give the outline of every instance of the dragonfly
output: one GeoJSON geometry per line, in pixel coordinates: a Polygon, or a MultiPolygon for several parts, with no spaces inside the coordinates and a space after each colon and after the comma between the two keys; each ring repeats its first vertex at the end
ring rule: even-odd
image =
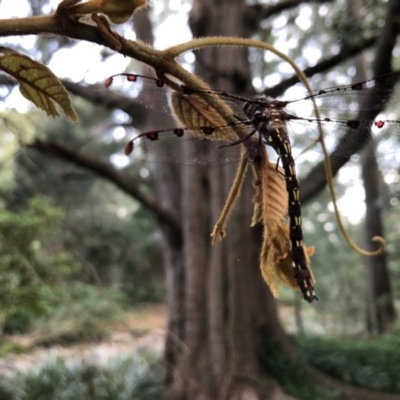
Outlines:
{"type": "MultiPolygon", "coordinates": [[[[184,160],[176,157],[173,149],[177,147],[177,141],[192,140],[194,137],[226,141],[226,145],[211,146],[211,162],[229,162],[239,158],[243,153],[238,145],[256,141],[261,146],[269,146],[277,153],[283,167],[288,195],[289,235],[292,247],[293,273],[304,299],[310,302],[316,299],[312,275],[307,266],[306,257],[304,253],[299,186],[290,138],[297,138],[295,131],[306,131],[308,143],[318,140],[320,126],[328,137],[334,139],[330,152],[336,156],[350,157],[373,136],[378,144],[381,138],[388,140],[396,135],[387,135],[388,130],[400,132],[400,120],[370,119],[368,112],[372,111],[377,115],[384,107],[398,103],[400,99],[400,71],[354,84],[317,90],[293,100],[275,100],[264,96],[250,97],[219,90],[197,90],[182,84],[174,84],[174,90],[170,90],[168,81],[131,73],[114,75],[106,80],[105,86],[139,100],[141,93],[147,93],[150,100],[144,105],[158,112],[176,115],[183,123],[184,127],[156,130],[142,133],[133,138],[127,145],[125,152],[128,156],[134,149],[135,143],[144,138],[156,143],[149,146],[149,158],[155,161],[174,161],[192,163],[201,165],[208,163],[207,159],[194,150],[184,160]],[[185,118],[185,112],[182,108],[196,106],[202,102],[198,108],[207,118],[185,118]],[[227,105],[226,109],[216,110],[210,105],[216,96],[227,105]],[[245,135],[235,139],[231,132],[240,127],[245,135]],[[320,118],[313,116],[313,101],[317,106],[321,114],[320,118]],[[362,118],[354,118],[357,113],[362,118]]],[[[257,147],[249,146],[250,151],[249,160],[257,158],[257,147]]]]}
{"type": "MultiPolygon", "coordinates": [[[[294,100],[282,101],[272,100],[276,107],[286,111],[285,119],[288,124],[289,135],[296,145],[309,148],[312,143],[317,143],[319,139],[318,124],[322,127],[330,155],[349,158],[360,149],[362,144],[368,145],[368,139],[372,137],[378,146],[378,154],[389,154],[397,152],[397,136],[392,133],[400,131],[400,120],[372,119],[371,112],[375,114],[387,107],[395,105],[400,101],[400,72],[396,72],[349,85],[316,90],[294,100]],[[320,111],[321,118],[313,118],[313,99],[320,111]],[[354,117],[363,112],[365,116],[354,117]]],[[[179,155],[178,159],[173,149],[176,137],[183,137],[188,132],[196,133],[197,137],[220,138],[222,131],[224,135],[229,125],[244,125],[247,130],[251,130],[251,121],[247,119],[243,109],[245,103],[259,103],[263,101],[263,96],[251,97],[218,90],[196,90],[184,85],[175,85],[178,91],[171,91],[169,83],[163,80],[131,73],[113,75],[105,81],[106,86],[156,112],[168,115],[176,115],[171,109],[172,103],[171,98],[172,92],[185,99],[201,94],[205,98],[217,95],[232,109],[229,113],[222,113],[221,117],[232,116],[241,117],[242,121],[225,125],[218,124],[213,131],[210,125],[179,129],[163,129],[142,133],[127,144],[126,152],[128,152],[134,142],[141,138],[155,139],[162,138],[163,143],[159,145],[152,145],[144,159],[154,162],[172,162],[186,164],[208,165],[214,163],[213,159],[192,158],[193,154],[179,155]],[[147,93],[145,103],[141,102],[141,93],[147,93]]],[[[231,149],[211,155],[216,158],[215,163],[235,161],[240,153],[231,149]]],[[[312,151],[321,151],[317,145],[312,151]]],[[[186,137],[185,141],[191,141],[186,137]]]]}

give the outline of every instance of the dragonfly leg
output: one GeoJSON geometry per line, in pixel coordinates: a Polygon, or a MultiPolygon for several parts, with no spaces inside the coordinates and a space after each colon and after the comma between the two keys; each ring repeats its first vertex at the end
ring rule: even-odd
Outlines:
{"type": "Polygon", "coordinates": [[[276,163],[275,170],[284,177],[285,177],[285,174],[279,170],[279,162],[281,161],[281,157],[279,156],[276,163]]]}
{"type": "Polygon", "coordinates": [[[231,143],[224,145],[219,146],[219,149],[223,148],[237,145],[242,143],[246,141],[252,136],[253,136],[256,131],[254,128],[250,133],[243,138],[231,143]]]}

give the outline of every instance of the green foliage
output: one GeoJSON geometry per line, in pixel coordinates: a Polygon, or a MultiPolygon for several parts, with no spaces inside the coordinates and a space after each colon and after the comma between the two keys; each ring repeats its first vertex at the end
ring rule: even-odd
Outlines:
{"type": "MultiPolygon", "coordinates": [[[[362,257],[351,249],[345,242],[339,230],[332,211],[330,211],[328,205],[330,200],[328,193],[324,192],[317,196],[313,202],[304,207],[303,216],[306,246],[315,246],[316,250],[311,259],[311,263],[317,283],[316,287],[317,295],[320,301],[314,303],[312,309],[301,304],[305,330],[309,334],[319,334],[324,333],[337,336],[352,335],[364,331],[365,327],[365,308],[366,290],[365,286],[366,278],[362,257]]],[[[357,243],[363,243],[362,235],[363,231],[362,225],[352,225],[343,220],[351,238],[357,243]]]]}
{"type": "Polygon", "coordinates": [[[259,358],[262,366],[266,374],[275,378],[281,385],[285,392],[300,400],[335,400],[339,398],[339,394],[334,392],[325,390],[314,386],[309,380],[303,368],[306,364],[294,364],[292,360],[287,356],[278,343],[269,341],[263,340],[259,350],[259,358]]]}
{"type": "Polygon", "coordinates": [[[383,336],[379,338],[363,339],[358,338],[336,339],[328,339],[320,337],[308,337],[296,338],[299,344],[304,356],[310,364],[333,376],[350,384],[378,391],[394,393],[400,394],[399,368],[400,366],[400,338],[392,336],[383,336]]]}
{"type": "MultiPolygon", "coordinates": [[[[18,354],[23,353],[26,351],[26,347],[20,344],[16,343],[8,342],[4,342],[6,343],[0,343],[0,358],[3,358],[9,354],[18,354]]],[[[0,398],[1,400],[1,395],[0,398]]]]}
{"type": "MultiPolygon", "coordinates": [[[[49,345],[55,343],[69,344],[79,342],[96,341],[108,336],[110,323],[124,319],[124,309],[131,305],[129,296],[119,288],[115,287],[102,289],[82,283],[76,282],[57,286],[39,286],[36,293],[35,301],[36,307],[41,312],[36,312],[33,319],[31,308],[21,305],[16,316],[10,317],[9,324],[15,324],[24,316],[31,323],[24,325],[24,332],[28,332],[30,340],[36,345],[49,345]]],[[[15,346],[9,342],[0,347],[0,357],[12,351],[15,346]]],[[[16,346],[17,352],[23,349],[16,346]]]]}
{"type": "Polygon", "coordinates": [[[303,364],[294,364],[277,343],[263,341],[259,354],[261,362],[267,373],[272,374],[280,383],[286,392],[298,399],[304,399],[333,400],[338,398],[338,393],[327,392],[311,385],[303,368],[309,364],[334,377],[349,384],[377,391],[400,394],[400,383],[398,377],[400,362],[400,338],[393,336],[385,336],[370,339],[350,338],[329,339],[322,337],[303,336],[295,338],[301,352],[303,364]]]}
{"type": "Polygon", "coordinates": [[[57,104],[63,109],[64,113],[76,123],[78,122],[78,118],[72,106],[66,89],[52,72],[49,68],[20,53],[7,49],[0,58],[0,69],[14,78],[18,81],[20,91],[22,95],[33,103],[38,107],[46,111],[47,115],[55,117],[60,116],[55,105],[57,104]]]}
{"type": "Polygon", "coordinates": [[[91,365],[74,366],[60,359],[56,359],[40,368],[32,370],[27,373],[22,373],[10,381],[4,382],[3,386],[13,394],[13,400],[85,400],[89,399],[96,400],[162,400],[162,371],[160,363],[155,357],[136,354],[129,358],[112,362],[107,367],[91,365]]]}
{"type": "MultiPolygon", "coordinates": [[[[156,223],[143,208],[134,200],[105,179],[99,179],[89,171],[58,158],[44,155],[35,150],[22,148],[16,158],[14,172],[15,186],[8,200],[9,207],[24,209],[28,200],[39,194],[44,194],[66,213],[63,228],[64,249],[74,255],[82,263],[82,268],[73,275],[73,279],[105,286],[118,285],[128,292],[133,303],[148,301],[160,301],[164,298],[161,255],[156,245],[154,232],[156,223]]],[[[102,114],[106,118],[107,114],[86,102],[81,100],[73,104],[79,112],[80,123],[77,127],[61,120],[47,121],[44,126],[36,125],[36,135],[76,150],[95,155],[104,162],[110,162],[113,156],[121,151],[124,145],[110,137],[98,137],[97,133],[88,141],[88,136],[93,128],[93,122],[104,123],[101,119],[102,114]]],[[[127,166],[125,171],[131,173],[133,181],[139,173],[138,169],[127,166]]],[[[144,178],[139,178],[139,182],[147,183],[144,178]]]]}
{"type": "Polygon", "coordinates": [[[41,293],[41,301],[47,311],[46,317],[37,318],[32,327],[31,335],[34,339],[36,344],[68,343],[93,341],[100,340],[109,334],[107,328],[111,321],[121,320],[123,311],[120,309],[129,303],[127,296],[120,290],[116,288],[104,289],[100,289],[93,286],[77,282],[66,285],[63,287],[42,288],[41,293]]]}
{"type": "Polygon", "coordinates": [[[42,284],[51,285],[57,283],[71,272],[78,269],[78,265],[71,255],[59,249],[57,245],[60,241],[61,227],[63,219],[63,214],[60,209],[52,207],[43,197],[35,197],[30,200],[26,209],[16,212],[9,211],[5,209],[0,210],[0,302],[2,306],[2,316],[4,323],[4,329],[9,332],[24,331],[31,320],[44,312],[39,294],[42,284]]]}

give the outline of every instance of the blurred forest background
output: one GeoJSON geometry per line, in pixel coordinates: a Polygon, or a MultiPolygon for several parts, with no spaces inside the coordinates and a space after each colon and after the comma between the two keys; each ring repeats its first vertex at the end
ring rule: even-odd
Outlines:
{"type": "MultiPolygon", "coordinates": [[[[321,155],[311,150],[297,160],[302,198],[303,227],[306,244],[317,248],[312,261],[319,301],[308,305],[293,289],[282,287],[279,299],[273,299],[259,272],[260,228],[250,229],[252,186],[249,178],[235,212],[225,241],[211,249],[209,235],[221,209],[233,175],[232,166],[155,165],[123,154],[127,141],[138,132],[175,126],[172,116],[149,111],[145,106],[160,100],[145,93],[135,100],[129,92],[119,97],[103,87],[107,76],[125,71],[149,74],[149,68],[104,46],[60,36],[13,36],[0,28],[1,44],[47,65],[67,87],[80,120],[77,126],[64,119],[51,119],[21,97],[15,84],[5,73],[0,76],[1,105],[0,132],[0,356],[6,360],[39,346],[69,345],[107,340],[115,327],[124,325],[134,339],[152,329],[125,323],[138,310],[151,314],[160,304],[166,307],[164,354],[143,353],[107,368],[91,366],[74,367],[60,360],[16,374],[2,373],[3,398],[13,399],[217,399],[221,398],[316,399],[400,399],[400,344],[398,319],[400,280],[399,244],[400,238],[400,180],[397,132],[389,132],[387,141],[349,161],[332,159],[339,205],[348,233],[361,247],[373,249],[372,236],[381,235],[388,241],[385,255],[368,259],[351,250],[338,230],[325,182],[321,155]]],[[[400,6],[394,1],[363,0],[307,1],[217,1],[155,0],[126,23],[112,28],[122,36],[163,48],[195,37],[224,35],[252,38],[267,42],[294,59],[316,89],[349,84],[399,69],[400,6]]],[[[180,64],[205,79],[212,87],[250,95],[258,93],[293,98],[304,92],[287,64],[268,53],[253,49],[213,48],[179,57],[180,64]]],[[[59,1],[0,0],[0,18],[48,15],[57,8],[59,1]]],[[[400,120],[399,102],[382,119],[400,120]]],[[[302,150],[302,140],[292,139],[296,155],[302,150]]]]}

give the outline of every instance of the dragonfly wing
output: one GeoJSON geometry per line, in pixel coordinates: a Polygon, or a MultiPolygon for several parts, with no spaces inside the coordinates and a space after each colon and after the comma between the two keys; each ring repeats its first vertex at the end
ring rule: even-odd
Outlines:
{"type": "Polygon", "coordinates": [[[191,98],[202,98],[204,102],[213,99],[217,96],[227,104],[226,112],[220,111],[220,117],[236,115],[240,115],[244,118],[243,109],[244,103],[253,99],[244,96],[240,96],[230,92],[215,90],[199,90],[191,89],[184,85],[176,85],[177,90],[171,89],[166,82],[162,80],[137,74],[120,74],[109,77],[105,82],[105,86],[130,101],[141,104],[148,108],[160,113],[175,116],[172,105],[171,95],[190,101],[191,98]]]}
{"type": "Polygon", "coordinates": [[[132,153],[133,158],[154,163],[167,163],[183,165],[193,165],[197,166],[218,165],[237,162],[241,156],[243,147],[241,144],[229,146],[228,142],[221,141],[215,142],[201,138],[196,135],[186,132],[184,137],[177,137],[173,131],[163,131],[157,140],[148,140],[145,136],[136,141],[132,153]]]}
{"type": "Polygon", "coordinates": [[[321,113],[325,111],[333,111],[337,117],[343,112],[351,112],[353,117],[356,112],[362,110],[380,110],[387,106],[397,104],[400,100],[400,72],[397,72],[372,79],[360,82],[354,84],[317,90],[307,94],[302,98],[289,102],[288,106],[299,107],[302,105],[308,109],[312,108],[312,104],[304,105],[314,99],[321,113]]]}
{"type": "MultiPolygon", "coordinates": [[[[385,155],[397,152],[400,130],[400,121],[390,120],[377,120],[373,121],[365,120],[332,120],[328,119],[319,121],[324,133],[325,143],[329,154],[345,157],[350,157],[362,149],[372,146],[376,149],[376,155],[385,155]]],[[[318,141],[319,135],[318,123],[317,119],[300,120],[288,121],[288,127],[289,133],[292,139],[292,144],[294,148],[298,147],[302,149],[310,147],[314,142],[318,141]]],[[[322,153],[322,148],[318,143],[310,149],[322,153]]],[[[363,152],[361,158],[368,157],[363,152]]]]}

